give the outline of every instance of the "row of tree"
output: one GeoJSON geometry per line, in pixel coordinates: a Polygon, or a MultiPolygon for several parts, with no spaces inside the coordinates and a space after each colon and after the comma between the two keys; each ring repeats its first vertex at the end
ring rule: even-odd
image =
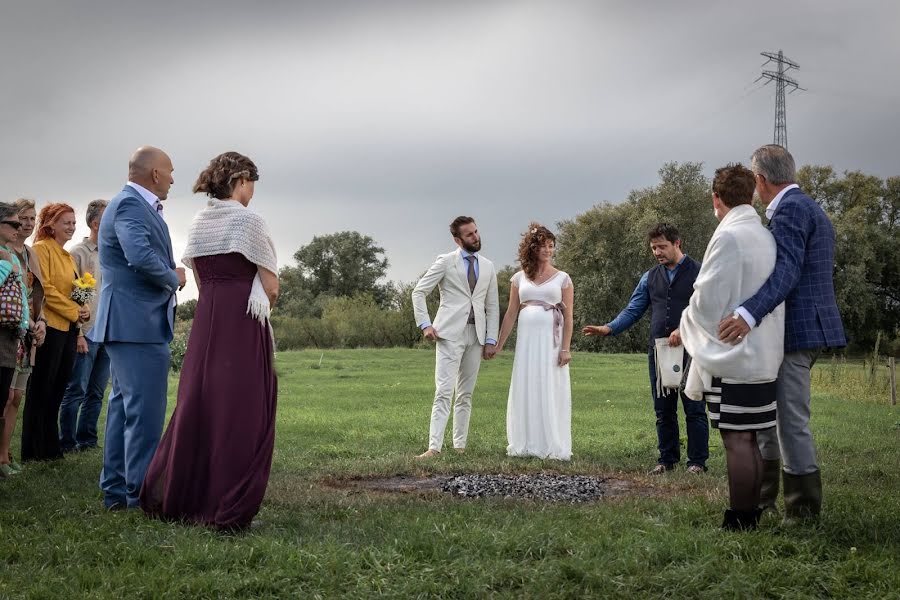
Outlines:
{"type": "MultiPolygon", "coordinates": [[[[410,293],[414,284],[386,281],[388,261],[383,249],[370,237],[351,230],[317,237],[294,253],[295,265],[281,268],[281,293],[273,320],[280,349],[309,347],[412,346],[423,343],[413,318],[410,293]]],[[[575,325],[606,323],[622,310],[642,273],[655,264],[648,246],[647,231],[660,220],[676,224],[681,232],[684,251],[700,260],[717,223],[711,213],[710,183],[699,163],[669,163],[660,168],[657,186],[632,191],[624,202],[599,204],[574,218],[558,223],[557,265],[571,275],[576,287],[575,325]]],[[[858,172],[836,173],[832,167],[805,166],[798,173],[798,182],[830,215],[836,231],[835,288],[853,352],[871,350],[879,331],[883,336],[882,348],[895,355],[900,351],[900,250],[897,243],[900,224],[900,176],[885,180],[858,172]]],[[[648,343],[648,325],[646,319],[619,337],[599,339],[575,336],[574,347],[585,350],[627,352],[646,350],[648,343]]],[[[519,267],[507,266],[498,275],[502,312],[509,296],[509,278],[519,267]]],[[[194,306],[188,303],[179,308],[180,318],[191,318],[194,306]]],[[[438,290],[428,297],[432,315],[437,308],[438,290]]]]}

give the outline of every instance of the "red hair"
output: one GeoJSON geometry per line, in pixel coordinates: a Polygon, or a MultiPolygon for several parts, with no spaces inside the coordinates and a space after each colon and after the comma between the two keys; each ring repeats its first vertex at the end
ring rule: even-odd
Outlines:
{"type": "Polygon", "coordinates": [[[52,225],[64,214],[68,212],[75,212],[72,207],[64,203],[52,203],[43,207],[39,212],[37,221],[35,241],[54,238],[52,231],[52,225]]]}

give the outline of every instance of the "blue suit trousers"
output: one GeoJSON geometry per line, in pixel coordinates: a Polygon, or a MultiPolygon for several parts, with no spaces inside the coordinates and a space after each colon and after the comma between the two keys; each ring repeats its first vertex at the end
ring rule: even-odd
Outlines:
{"type": "Polygon", "coordinates": [[[117,504],[138,507],[141,484],[162,435],[166,411],[170,351],[167,343],[106,342],[105,347],[111,360],[112,388],[108,401],[103,467],[100,478],[100,487],[104,494],[104,502],[107,507],[117,504]]]}

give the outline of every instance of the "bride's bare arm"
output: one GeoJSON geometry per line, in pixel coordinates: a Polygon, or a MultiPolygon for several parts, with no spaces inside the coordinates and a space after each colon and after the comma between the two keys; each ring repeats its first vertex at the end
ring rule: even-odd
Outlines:
{"type": "Polygon", "coordinates": [[[508,307],[504,316],[502,323],[497,346],[498,351],[502,349],[512,330],[516,323],[519,310],[519,293],[518,288],[515,284],[511,284],[510,290],[508,307]]]}
{"type": "Polygon", "coordinates": [[[258,272],[264,290],[269,300],[271,307],[274,307],[279,294],[279,282],[278,275],[262,267],[258,267],[258,272]]]}

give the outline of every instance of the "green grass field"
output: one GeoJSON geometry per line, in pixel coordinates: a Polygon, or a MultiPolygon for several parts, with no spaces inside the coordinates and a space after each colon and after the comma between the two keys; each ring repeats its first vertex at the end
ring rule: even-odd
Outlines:
{"type": "MultiPolygon", "coordinates": [[[[577,354],[572,363],[574,459],[569,463],[505,457],[505,407],[512,357],[508,354],[483,365],[473,404],[468,453],[461,457],[449,452],[423,466],[412,457],[425,449],[433,384],[433,351],[399,350],[329,350],[309,351],[279,353],[280,392],[275,459],[267,495],[259,517],[264,525],[243,536],[149,520],[138,511],[105,513],[97,486],[101,453],[74,454],[55,464],[29,464],[24,474],[0,483],[0,598],[124,598],[505,597],[566,598],[600,597],[657,598],[900,598],[900,411],[881,403],[845,399],[840,385],[826,386],[827,377],[816,379],[813,420],[826,494],[821,524],[783,529],[775,518],[764,519],[760,532],[738,535],[717,529],[728,498],[719,434],[711,434],[710,473],[694,477],[681,470],[657,480],[642,475],[656,460],[656,437],[644,356],[577,354]],[[342,483],[357,477],[535,471],[617,475],[653,486],[653,493],[583,505],[558,505],[519,500],[464,500],[436,492],[397,494],[364,491],[342,483]]],[[[170,410],[174,405],[176,380],[170,387],[170,410]]]]}

